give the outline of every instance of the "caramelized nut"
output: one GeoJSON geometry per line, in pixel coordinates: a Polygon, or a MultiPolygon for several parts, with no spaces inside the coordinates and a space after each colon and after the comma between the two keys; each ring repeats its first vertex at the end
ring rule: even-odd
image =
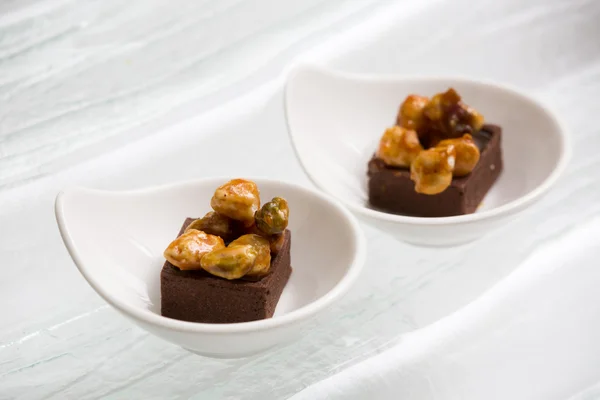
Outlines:
{"type": "Polygon", "coordinates": [[[248,234],[242,236],[230,243],[228,247],[233,247],[241,245],[251,245],[257,254],[251,269],[246,274],[246,276],[253,277],[261,277],[267,275],[270,269],[271,257],[269,240],[261,236],[254,234],[248,234]]]}
{"type": "MultiPolygon", "coordinates": [[[[438,123],[442,124],[446,118],[446,112],[452,107],[456,106],[461,100],[460,96],[452,87],[445,92],[434,95],[429,103],[425,107],[423,112],[429,122],[438,123]]],[[[441,130],[445,129],[445,125],[440,125],[441,130]]]]}
{"type": "Polygon", "coordinates": [[[421,152],[414,161],[411,166],[411,178],[415,183],[415,191],[419,193],[431,195],[437,194],[443,192],[450,184],[452,180],[452,172],[454,168],[456,153],[453,146],[429,149],[421,152]]]}
{"type": "Polygon", "coordinates": [[[469,124],[471,127],[471,133],[474,133],[482,129],[485,122],[483,115],[473,108],[463,103],[462,104],[466,112],[469,116],[469,124]]]}
{"type": "Polygon", "coordinates": [[[221,237],[213,235],[194,229],[189,229],[171,243],[164,252],[164,257],[172,264],[182,270],[192,270],[201,269],[201,260],[204,255],[210,253],[211,251],[225,248],[224,240],[221,237]]]}
{"type": "Polygon", "coordinates": [[[211,207],[218,213],[233,219],[241,221],[247,225],[251,225],[254,221],[254,215],[260,206],[260,198],[258,188],[254,182],[242,179],[234,179],[217,188],[211,201],[211,207]]]}
{"type": "Polygon", "coordinates": [[[425,107],[429,101],[428,97],[412,94],[407,97],[401,105],[397,117],[397,124],[404,128],[414,130],[418,132],[423,128],[425,121],[425,117],[423,112],[425,107]]]}
{"type": "Polygon", "coordinates": [[[468,175],[476,165],[480,157],[480,152],[471,135],[465,133],[461,138],[442,140],[436,147],[438,148],[452,146],[454,147],[456,154],[455,167],[454,165],[453,175],[458,177],[468,175]]]}
{"type": "Polygon", "coordinates": [[[206,214],[203,218],[195,220],[185,230],[194,229],[200,230],[212,235],[220,236],[226,242],[233,240],[238,235],[240,227],[238,222],[228,217],[213,211],[206,214]]]}
{"type": "Polygon", "coordinates": [[[252,224],[252,225],[242,227],[240,231],[240,236],[242,235],[249,234],[253,234],[260,235],[266,238],[269,236],[259,230],[256,224],[252,224]]]}
{"type": "Polygon", "coordinates": [[[216,250],[204,255],[201,260],[202,268],[213,275],[230,280],[241,278],[249,272],[254,264],[258,254],[253,245],[237,245],[231,246],[231,244],[227,248],[223,248],[216,250]]]}
{"type": "MultiPolygon", "coordinates": [[[[423,113],[427,120],[423,125],[423,130],[428,132],[427,135],[441,136],[441,139],[448,138],[456,138],[461,136],[466,133],[473,133],[479,130],[483,126],[484,120],[483,116],[474,109],[463,103],[460,96],[454,89],[450,88],[446,92],[437,94],[432,99],[424,108],[423,113]]],[[[436,143],[429,143],[430,146],[436,143]]]]}
{"type": "Polygon", "coordinates": [[[284,198],[276,197],[264,204],[255,214],[255,222],[258,229],[264,234],[269,235],[277,234],[282,232],[287,228],[289,217],[289,209],[287,201],[284,198]]]}
{"type": "Polygon", "coordinates": [[[387,165],[399,167],[409,167],[418,154],[423,150],[416,131],[396,126],[386,129],[386,130],[381,138],[377,152],[377,157],[384,161],[387,165]]]}
{"type": "Polygon", "coordinates": [[[282,234],[278,234],[270,236],[269,240],[270,244],[270,248],[271,254],[275,255],[279,253],[282,249],[285,237],[285,233],[280,233],[282,234]]]}
{"type": "Polygon", "coordinates": [[[256,225],[251,225],[253,226],[243,228],[243,234],[254,234],[259,235],[263,237],[268,240],[270,244],[271,254],[276,255],[281,249],[284,243],[285,233],[281,233],[277,234],[269,235],[259,230],[256,225]]]}

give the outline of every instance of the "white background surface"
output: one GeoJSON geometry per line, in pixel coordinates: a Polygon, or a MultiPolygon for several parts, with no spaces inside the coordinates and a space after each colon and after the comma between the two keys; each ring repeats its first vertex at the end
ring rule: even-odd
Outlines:
{"type": "MultiPolygon", "coordinates": [[[[576,262],[571,282],[598,282],[597,261],[600,238],[596,235],[600,205],[600,132],[593,120],[600,112],[600,4],[593,0],[557,1],[430,1],[426,2],[342,1],[241,1],[203,2],[33,0],[0,2],[0,259],[0,399],[112,398],[281,399],[403,341],[405,332],[418,337],[429,325],[471,303],[512,272],[526,273],[532,255],[563,248],[562,257],[543,258],[549,268],[567,274],[576,262]],[[148,335],[128,323],[100,299],[77,272],[62,245],[53,218],[53,199],[60,188],[73,184],[115,189],[145,186],[216,174],[256,174],[308,183],[295,160],[285,130],[281,98],[282,71],[297,56],[353,71],[433,74],[442,72],[494,79],[522,86],[561,112],[574,133],[575,159],[557,188],[537,208],[495,234],[467,247],[433,251],[403,245],[368,227],[369,254],[366,272],[353,292],[316,325],[312,333],[291,346],[255,358],[227,361],[203,359],[148,335]],[[268,147],[268,157],[256,157],[268,147]],[[570,240],[583,234],[587,241],[570,240]]],[[[550,312],[529,320],[532,334],[544,335],[545,329],[559,332],[534,352],[516,351],[494,361],[507,366],[518,356],[567,365],[561,370],[538,375],[539,392],[519,391],[513,398],[564,399],[584,391],[580,399],[597,398],[600,375],[600,344],[588,339],[579,359],[554,358],[553,345],[568,355],[598,325],[600,317],[586,306],[600,299],[573,283],[551,299],[556,304],[585,310],[573,320],[581,325],[565,336],[550,312]],[[557,380],[555,373],[565,375],[557,392],[543,389],[557,380]],[[575,359],[581,368],[570,368],[575,359]]],[[[478,376],[465,367],[452,376],[453,387],[467,390],[478,376]]],[[[525,280],[539,289],[538,293],[562,287],[551,280],[525,280]]],[[[420,398],[445,398],[433,378],[420,398]]],[[[452,356],[459,358],[465,353],[459,342],[452,356]]],[[[499,331],[512,320],[497,318],[499,331]]],[[[478,373],[485,374],[486,366],[475,363],[478,373]]]]}

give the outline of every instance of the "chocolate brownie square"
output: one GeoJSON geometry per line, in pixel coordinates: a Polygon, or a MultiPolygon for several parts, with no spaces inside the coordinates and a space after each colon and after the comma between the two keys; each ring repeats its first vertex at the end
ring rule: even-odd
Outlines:
{"type": "MultiPolygon", "coordinates": [[[[164,265],[161,274],[161,314],[166,317],[187,321],[207,323],[229,323],[244,322],[264,319],[272,317],[280,297],[292,271],[290,254],[291,240],[291,232],[287,229],[284,233],[284,242],[280,251],[272,258],[269,274],[256,281],[252,281],[240,279],[234,280],[228,280],[214,276],[202,270],[188,271],[182,271],[167,261],[164,265]]],[[[195,219],[187,218],[179,234],[183,233],[184,229],[195,219]]]]}
{"type": "Polygon", "coordinates": [[[475,212],[481,202],[500,174],[503,168],[501,145],[502,128],[496,125],[486,124],[481,130],[473,135],[473,139],[480,149],[481,155],[479,161],[471,173],[463,177],[455,177],[448,188],[439,194],[433,195],[420,194],[416,192],[414,183],[410,178],[410,170],[388,166],[380,159],[373,157],[368,164],[368,178],[369,204],[375,208],[386,212],[421,217],[442,217],[469,214],[475,212]]]}

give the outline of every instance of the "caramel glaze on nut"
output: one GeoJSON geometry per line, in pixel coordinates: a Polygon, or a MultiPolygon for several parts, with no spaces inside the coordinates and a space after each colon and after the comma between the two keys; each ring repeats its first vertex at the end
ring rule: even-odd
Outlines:
{"type": "Polygon", "coordinates": [[[289,207],[287,201],[280,197],[276,197],[264,204],[255,214],[255,224],[259,231],[267,235],[272,235],[281,233],[287,228],[289,217],[289,207]]]}
{"type": "Polygon", "coordinates": [[[257,278],[267,275],[270,269],[271,257],[270,244],[269,240],[259,235],[253,234],[246,234],[231,242],[229,246],[246,245],[251,245],[255,250],[257,255],[251,268],[245,275],[246,277],[257,278]]]}
{"type": "Polygon", "coordinates": [[[413,161],[423,149],[419,141],[416,131],[397,126],[386,129],[386,130],[381,138],[376,155],[388,165],[398,167],[409,167],[413,161]]]}
{"type": "Polygon", "coordinates": [[[239,279],[248,273],[252,268],[258,255],[256,249],[251,245],[230,245],[228,247],[219,249],[208,253],[203,256],[201,260],[202,268],[211,274],[229,280],[239,279]]]}
{"type": "Polygon", "coordinates": [[[401,105],[397,117],[397,125],[404,128],[413,130],[418,132],[422,130],[425,124],[426,120],[423,112],[425,107],[429,102],[429,98],[411,93],[404,101],[401,105]]]}
{"type": "Polygon", "coordinates": [[[439,148],[453,146],[456,154],[455,164],[453,171],[453,176],[461,177],[469,174],[474,169],[480,158],[480,151],[478,147],[474,142],[472,136],[470,134],[466,134],[459,138],[442,140],[435,148],[439,148]]]}
{"type": "Polygon", "coordinates": [[[172,264],[182,270],[197,270],[202,268],[201,264],[201,260],[203,256],[215,250],[226,248],[224,242],[221,237],[213,235],[194,229],[189,229],[173,241],[169,245],[164,252],[164,257],[172,264]]]}
{"type": "Polygon", "coordinates": [[[259,235],[263,237],[269,241],[270,245],[271,253],[274,257],[281,249],[283,245],[285,236],[285,232],[280,233],[276,234],[267,234],[259,229],[256,224],[249,227],[243,229],[244,234],[254,234],[259,235]]]}
{"type": "Polygon", "coordinates": [[[259,279],[269,273],[271,261],[271,254],[277,254],[282,248],[284,241],[284,232],[288,225],[289,209],[287,201],[279,197],[275,197],[261,208],[258,188],[254,182],[241,179],[234,179],[219,187],[211,200],[211,205],[215,211],[208,212],[203,218],[195,220],[186,228],[185,232],[172,242],[164,252],[165,258],[173,265],[183,270],[195,270],[202,269],[213,275],[230,280],[242,278],[259,279]],[[225,242],[230,242],[226,247],[225,242]]]}
{"type": "Polygon", "coordinates": [[[245,276],[252,278],[259,278],[269,273],[271,258],[269,241],[261,236],[253,234],[247,234],[233,241],[225,248],[218,249],[203,256],[201,262],[203,269],[212,274],[229,280],[241,278],[245,276]]]}
{"type": "Polygon", "coordinates": [[[411,178],[415,183],[415,192],[431,195],[441,193],[451,184],[453,176],[459,177],[467,175],[474,169],[480,158],[480,151],[470,134],[480,131],[484,123],[484,118],[479,112],[462,102],[460,95],[452,87],[445,92],[437,94],[431,98],[413,94],[408,96],[401,105],[397,117],[397,126],[387,129],[382,136],[375,156],[380,159],[388,166],[410,168],[411,178]]]}
{"type": "Polygon", "coordinates": [[[186,230],[195,229],[203,231],[209,234],[219,236],[226,242],[230,242],[240,235],[242,227],[240,222],[220,214],[214,211],[210,211],[203,218],[195,220],[186,228],[186,230]]]}
{"type": "Polygon", "coordinates": [[[415,192],[430,195],[441,193],[451,184],[452,178],[452,173],[455,164],[456,154],[454,147],[452,145],[444,147],[428,149],[421,152],[414,161],[411,166],[411,172],[410,177],[415,183],[415,192]]]}
{"type": "Polygon", "coordinates": [[[464,134],[471,134],[480,130],[484,123],[484,117],[474,109],[463,103],[460,96],[454,89],[450,88],[445,92],[437,94],[433,97],[423,109],[425,121],[422,125],[423,132],[419,135],[426,143],[426,147],[434,147],[440,140],[460,137],[464,134]]]}
{"type": "Polygon", "coordinates": [[[276,234],[269,237],[270,248],[271,254],[275,255],[279,253],[282,248],[285,241],[285,233],[280,233],[282,234],[276,234]]]}
{"type": "Polygon", "coordinates": [[[240,221],[246,225],[253,225],[255,212],[260,208],[260,197],[257,185],[252,181],[241,179],[234,179],[217,188],[211,200],[211,207],[218,213],[232,219],[240,221]]]}

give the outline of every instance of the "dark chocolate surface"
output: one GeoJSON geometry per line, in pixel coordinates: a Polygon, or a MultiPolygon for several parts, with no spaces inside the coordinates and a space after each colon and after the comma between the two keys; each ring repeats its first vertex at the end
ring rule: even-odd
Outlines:
{"type": "Polygon", "coordinates": [[[469,214],[475,212],[481,202],[500,174],[503,168],[501,145],[502,128],[496,125],[486,124],[479,133],[473,135],[475,143],[482,149],[480,159],[472,172],[467,176],[453,178],[450,186],[444,192],[434,195],[426,195],[415,192],[414,183],[410,178],[410,170],[390,167],[374,156],[368,164],[369,190],[369,202],[371,206],[382,211],[399,214],[426,217],[439,217],[469,214]]]}
{"type": "MultiPolygon", "coordinates": [[[[182,271],[167,261],[164,265],[161,274],[161,314],[166,317],[193,322],[216,323],[229,323],[253,321],[272,317],[280,297],[292,271],[290,255],[291,241],[291,232],[286,229],[284,243],[279,253],[272,258],[270,270],[268,275],[256,281],[238,280],[228,280],[213,276],[204,271],[182,271]]],[[[185,229],[194,219],[188,218],[184,223],[179,234],[183,233],[185,229]]]]}

